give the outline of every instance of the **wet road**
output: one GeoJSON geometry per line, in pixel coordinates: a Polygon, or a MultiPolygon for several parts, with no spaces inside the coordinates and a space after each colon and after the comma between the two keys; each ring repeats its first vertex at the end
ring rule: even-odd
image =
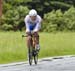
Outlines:
{"type": "Polygon", "coordinates": [[[27,63],[13,64],[9,65],[11,64],[5,65],[0,65],[0,71],[75,71],[75,57],[73,56],[71,57],[60,57],[50,58],[46,58],[42,60],[41,59],[38,63],[38,65],[34,65],[34,64],[31,66],[27,63]]]}

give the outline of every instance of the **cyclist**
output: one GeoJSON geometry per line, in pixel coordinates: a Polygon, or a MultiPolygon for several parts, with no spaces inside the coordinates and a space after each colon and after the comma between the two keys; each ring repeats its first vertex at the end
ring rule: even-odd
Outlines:
{"type": "Polygon", "coordinates": [[[42,18],[38,15],[36,10],[35,9],[31,9],[33,10],[30,10],[29,14],[25,17],[24,21],[26,26],[26,33],[28,37],[27,38],[27,46],[29,47],[31,36],[31,31],[33,33],[34,39],[34,43],[33,44],[37,51],[38,50],[39,51],[40,50],[39,39],[39,34],[38,33],[41,27],[41,24],[42,18]]]}

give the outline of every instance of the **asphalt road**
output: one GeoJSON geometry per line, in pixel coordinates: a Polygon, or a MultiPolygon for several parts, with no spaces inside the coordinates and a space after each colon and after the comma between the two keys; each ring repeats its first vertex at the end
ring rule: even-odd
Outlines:
{"type": "Polygon", "coordinates": [[[75,56],[70,56],[72,57],[68,56],[70,57],[57,57],[51,58],[47,58],[40,60],[39,59],[38,65],[33,64],[31,67],[28,63],[20,63],[10,64],[0,65],[0,71],[75,71],[75,56]]]}

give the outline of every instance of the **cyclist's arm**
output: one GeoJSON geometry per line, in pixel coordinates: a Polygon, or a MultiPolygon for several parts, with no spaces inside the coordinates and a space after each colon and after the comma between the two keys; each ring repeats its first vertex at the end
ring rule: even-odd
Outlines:
{"type": "Polygon", "coordinates": [[[41,26],[42,19],[40,18],[39,17],[39,21],[38,21],[36,26],[33,31],[34,32],[38,32],[40,30],[41,26]]]}
{"type": "Polygon", "coordinates": [[[24,20],[26,27],[26,32],[30,32],[29,25],[27,17],[24,19],[24,20]]]}
{"type": "Polygon", "coordinates": [[[41,27],[41,23],[37,23],[36,27],[34,28],[33,32],[38,32],[39,31],[41,27]]]}

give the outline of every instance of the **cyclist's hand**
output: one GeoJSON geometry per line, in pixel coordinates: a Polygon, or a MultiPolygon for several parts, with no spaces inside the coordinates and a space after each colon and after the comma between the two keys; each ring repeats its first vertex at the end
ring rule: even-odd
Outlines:
{"type": "Polygon", "coordinates": [[[34,29],[33,31],[34,33],[39,31],[37,30],[39,29],[34,29]]]}
{"type": "Polygon", "coordinates": [[[34,32],[36,31],[32,31],[32,34],[38,33],[38,31],[34,32]]]}

